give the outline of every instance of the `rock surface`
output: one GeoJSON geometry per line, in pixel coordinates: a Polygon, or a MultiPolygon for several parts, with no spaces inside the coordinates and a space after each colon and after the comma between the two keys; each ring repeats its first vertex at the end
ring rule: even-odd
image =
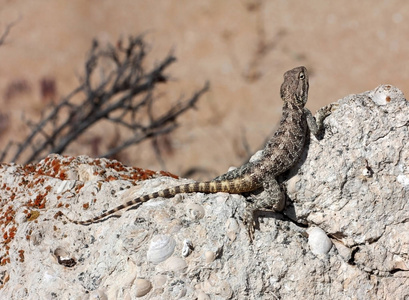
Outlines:
{"type": "Polygon", "coordinates": [[[299,166],[282,176],[289,197],[283,213],[260,212],[260,225],[252,245],[240,218],[246,204],[244,196],[223,194],[184,194],[167,200],[158,198],[123,213],[120,218],[110,218],[90,226],[75,225],[58,216],[60,210],[76,219],[87,219],[137,196],[189,181],[175,178],[170,174],[125,167],[120,162],[84,157],[66,157],[51,155],[36,165],[23,166],[4,164],[0,167],[2,247],[0,251],[0,299],[146,299],[402,299],[409,296],[409,131],[409,104],[398,89],[385,85],[363,94],[349,96],[338,101],[339,107],[325,122],[325,135],[319,141],[312,137],[299,166]]]}

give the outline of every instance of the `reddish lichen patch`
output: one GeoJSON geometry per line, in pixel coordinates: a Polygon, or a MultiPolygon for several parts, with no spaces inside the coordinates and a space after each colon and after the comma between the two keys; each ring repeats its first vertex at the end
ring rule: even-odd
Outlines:
{"type": "Polygon", "coordinates": [[[23,170],[26,176],[28,175],[36,172],[36,166],[32,164],[28,164],[28,165],[23,166],[23,170]]]}
{"type": "Polygon", "coordinates": [[[123,164],[117,161],[110,161],[112,162],[108,162],[105,164],[105,168],[111,168],[118,172],[122,172],[127,170],[126,169],[123,164]]]}
{"type": "Polygon", "coordinates": [[[10,263],[10,258],[8,257],[2,257],[0,261],[0,266],[4,266],[5,265],[8,263],[10,263]]]}
{"type": "Polygon", "coordinates": [[[52,169],[55,175],[56,174],[59,172],[61,165],[58,159],[54,159],[52,162],[52,169]]]}
{"type": "Polygon", "coordinates": [[[3,215],[0,216],[0,225],[2,225],[7,226],[9,223],[14,222],[15,212],[12,206],[9,206],[3,214],[3,215]]]}
{"type": "MultiPolygon", "coordinates": [[[[93,159],[81,157],[65,157],[58,155],[50,155],[38,164],[30,164],[18,167],[18,171],[14,173],[20,177],[17,183],[9,186],[3,181],[1,187],[5,195],[3,201],[6,200],[10,205],[3,205],[0,209],[1,213],[0,218],[0,231],[2,242],[2,247],[0,247],[0,264],[7,264],[10,260],[9,250],[12,249],[10,243],[15,237],[19,229],[18,225],[15,220],[15,212],[12,203],[14,201],[19,201],[24,203],[24,207],[19,206],[28,221],[40,222],[40,209],[45,209],[48,199],[52,199],[50,194],[60,190],[58,180],[49,181],[50,177],[65,181],[70,173],[70,179],[76,179],[76,174],[80,165],[87,165],[91,166],[91,173],[99,180],[96,184],[99,190],[103,184],[110,181],[123,180],[128,181],[130,186],[138,181],[144,180],[160,176],[166,176],[174,178],[179,178],[176,175],[163,171],[158,172],[134,167],[128,167],[117,161],[112,161],[103,158],[99,159],[93,159]]],[[[52,194],[57,200],[54,204],[59,208],[70,208],[70,204],[65,201],[69,196],[63,192],[58,195],[52,194]]],[[[77,181],[72,187],[72,194],[79,195],[86,182],[77,181]]],[[[83,204],[83,209],[89,209],[90,205],[96,202],[99,197],[96,197],[83,204]]],[[[14,255],[19,261],[24,261],[24,252],[19,252],[14,255]]],[[[31,240],[31,232],[22,234],[23,239],[31,240]]]]}
{"type": "Polygon", "coordinates": [[[107,177],[106,180],[109,181],[113,181],[117,180],[117,178],[111,175],[107,177]]]}
{"type": "Polygon", "coordinates": [[[152,177],[156,174],[156,172],[149,170],[144,170],[144,172],[141,172],[140,179],[142,180],[146,180],[152,177]]]}
{"type": "Polygon", "coordinates": [[[9,255],[9,251],[10,247],[9,244],[14,238],[17,230],[16,226],[9,226],[7,225],[14,224],[15,224],[15,212],[13,208],[10,204],[0,217],[0,222],[2,235],[2,239],[3,239],[1,243],[2,245],[1,250],[3,250],[3,254],[0,259],[0,265],[5,265],[5,264],[10,262],[9,255]]]}
{"type": "MultiPolygon", "coordinates": [[[[9,244],[14,238],[17,230],[18,229],[14,226],[11,227],[3,233],[3,242],[1,242],[5,245],[9,244]]],[[[6,246],[7,249],[10,247],[6,246]]]]}
{"type": "Polygon", "coordinates": [[[44,194],[39,193],[34,200],[29,200],[26,205],[29,207],[31,207],[41,209],[45,208],[46,198],[46,196],[48,192],[42,193],[44,194]]]}
{"type": "Polygon", "coordinates": [[[76,185],[75,188],[76,193],[79,194],[80,191],[84,185],[84,183],[80,183],[76,185]]]}
{"type": "Polygon", "coordinates": [[[159,173],[163,176],[171,177],[175,179],[179,179],[179,176],[178,176],[166,171],[160,171],[159,173]]]}
{"type": "Polygon", "coordinates": [[[20,262],[24,262],[24,250],[20,250],[18,251],[19,255],[19,260],[20,262]]]}
{"type": "Polygon", "coordinates": [[[44,161],[39,163],[36,168],[36,171],[38,175],[43,175],[64,180],[68,177],[66,172],[70,167],[70,165],[71,161],[75,158],[71,157],[52,156],[48,156],[44,161]]]}
{"type": "Polygon", "coordinates": [[[58,219],[59,217],[63,216],[63,213],[60,211],[59,211],[54,215],[54,219],[58,219]]]}

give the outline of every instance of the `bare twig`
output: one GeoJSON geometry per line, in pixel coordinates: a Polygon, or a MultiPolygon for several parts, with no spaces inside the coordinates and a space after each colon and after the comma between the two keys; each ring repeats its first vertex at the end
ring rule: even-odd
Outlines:
{"type": "Polygon", "coordinates": [[[20,16],[18,19],[8,24],[0,37],[0,46],[4,44],[6,39],[10,32],[13,26],[14,27],[20,20],[20,16]]]}
{"type": "Polygon", "coordinates": [[[158,117],[152,111],[154,92],[158,84],[166,82],[168,78],[163,72],[176,60],[174,56],[168,55],[148,71],[143,66],[147,53],[145,43],[141,37],[129,37],[126,48],[121,40],[115,48],[112,44],[102,48],[98,42],[94,41],[85,64],[85,74],[79,86],[68,95],[57,105],[51,108],[34,127],[23,143],[19,144],[15,153],[12,157],[12,161],[18,161],[24,153],[26,163],[41,159],[50,153],[63,153],[68,146],[93,125],[102,120],[116,124],[129,131],[132,136],[114,146],[101,156],[107,157],[112,156],[129,146],[150,138],[169,133],[177,127],[176,119],[196,104],[201,95],[207,91],[209,87],[208,83],[188,100],[180,101],[158,117]],[[102,65],[108,67],[108,71],[102,72],[102,65]],[[79,97],[83,98],[79,103],[72,100],[79,97]],[[99,71],[103,75],[98,77],[99,71]]]}

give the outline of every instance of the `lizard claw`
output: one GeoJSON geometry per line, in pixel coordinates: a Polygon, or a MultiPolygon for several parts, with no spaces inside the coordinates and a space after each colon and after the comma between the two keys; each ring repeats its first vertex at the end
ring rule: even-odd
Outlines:
{"type": "Polygon", "coordinates": [[[243,222],[246,227],[250,240],[251,244],[252,243],[254,239],[254,235],[255,231],[256,223],[254,220],[253,214],[252,212],[248,212],[247,214],[246,212],[243,218],[243,222]]]}
{"type": "Polygon", "coordinates": [[[248,235],[249,235],[250,243],[253,243],[254,239],[255,228],[255,224],[253,221],[253,224],[249,225],[251,224],[246,224],[248,235]]]}
{"type": "Polygon", "coordinates": [[[339,103],[335,102],[333,103],[331,103],[319,109],[316,114],[315,117],[319,122],[321,122],[328,116],[333,112],[339,108],[339,103]]]}
{"type": "Polygon", "coordinates": [[[250,243],[253,243],[254,239],[255,229],[256,223],[253,221],[251,225],[248,226],[248,232],[250,240],[250,243]]]}

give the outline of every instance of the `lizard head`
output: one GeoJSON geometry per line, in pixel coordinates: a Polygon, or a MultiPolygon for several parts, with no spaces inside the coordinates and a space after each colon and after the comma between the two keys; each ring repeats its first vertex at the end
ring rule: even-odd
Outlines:
{"type": "Polygon", "coordinates": [[[307,101],[308,95],[309,84],[308,79],[308,73],[306,67],[301,66],[285,72],[284,77],[284,81],[281,87],[280,94],[281,92],[281,98],[285,101],[290,101],[299,106],[304,107],[307,101]]]}

